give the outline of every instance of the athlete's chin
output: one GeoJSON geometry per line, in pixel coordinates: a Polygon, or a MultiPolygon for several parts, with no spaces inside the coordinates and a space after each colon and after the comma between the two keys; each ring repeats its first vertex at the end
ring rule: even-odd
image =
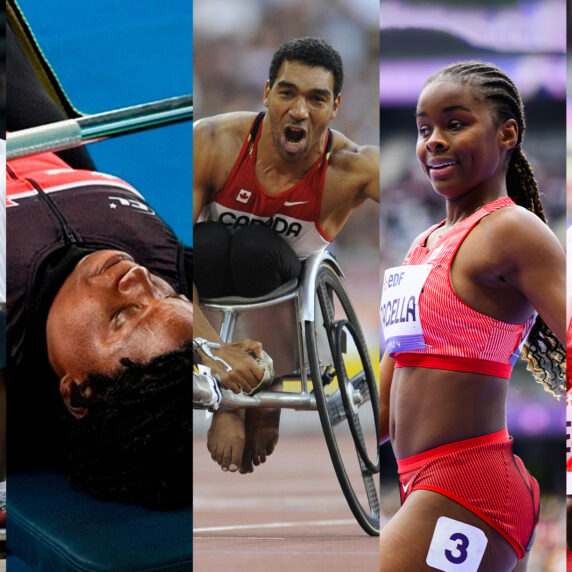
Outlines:
{"type": "Polygon", "coordinates": [[[464,194],[464,190],[462,186],[451,182],[440,181],[438,182],[432,180],[431,184],[435,193],[445,198],[455,198],[460,195],[464,194]]]}
{"type": "Polygon", "coordinates": [[[305,149],[290,150],[283,147],[281,147],[279,151],[279,155],[285,162],[292,163],[296,163],[301,161],[306,158],[307,154],[307,150],[305,149]]]}

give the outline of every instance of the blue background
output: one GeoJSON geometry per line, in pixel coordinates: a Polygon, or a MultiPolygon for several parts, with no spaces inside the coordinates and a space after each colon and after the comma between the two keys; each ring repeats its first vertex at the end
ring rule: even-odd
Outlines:
{"type": "MultiPolygon", "coordinates": [[[[192,3],[187,0],[139,0],[132,2],[121,0],[84,0],[72,3],[59,0],[20,0],[19,4],[35,36],[73,105],[81,112],[91,114],[166,98],[189,94],[193,91],[192,68],[192,3]]],[[[120,176],[137,188],[155,209],[175,230],[183,242],[190,244],[192,240],[192,122],[178,124],[88,145],[88,150],[95,162],[98,170],[120,176]]]]}

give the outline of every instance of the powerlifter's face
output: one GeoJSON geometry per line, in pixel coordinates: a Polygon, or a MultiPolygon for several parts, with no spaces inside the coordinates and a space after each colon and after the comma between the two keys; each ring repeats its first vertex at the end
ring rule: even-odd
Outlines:
{"type": "Polygon", "coordinates": [[[168,283],[138,264],[127,254],[121,251],[103,250],[91,254],[81,259],[59,290],[50,308],[47,323],[47,347],[50,364],[60,379],[60,389],[65,400],[70,383],[81,383],[90,372],[112,375],[120,368],[120,359],[126,357],[138,362],[147,362],[155,356],[176,349],[193,339],[193,304],[182,295],[178,295],[168,283]]]}
{"type": "Polygon", "coordinates": [[[297,61],[284,61],[279,68],[276,78],[272,86],[267,82],[264,92],[264,104],[268,109],[268,114],[274,147],[281,158],[289,162],[297,162],[310,157],[314,159],[312,152],[318,155],[322,151],[326,129],[331,121],[336,115],[342,96],[333,97],[334,77],[332,72],[319,66],[309,66],[297,61]]]}

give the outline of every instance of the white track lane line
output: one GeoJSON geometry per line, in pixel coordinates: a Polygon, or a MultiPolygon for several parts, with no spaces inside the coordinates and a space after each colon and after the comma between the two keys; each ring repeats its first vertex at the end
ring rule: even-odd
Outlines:
{"type": "Polygon", "coordinates": [[[259,529],[278,528],[287,528],[313,526],[338,526],[352,524],[357,524],[355,519],[346,519],[344,520],[327,520],[295,522],[279,522],[255,524],[219,526],[213,527],[194,528],[194,533],[215,532],[237,530],[259,529]]]}

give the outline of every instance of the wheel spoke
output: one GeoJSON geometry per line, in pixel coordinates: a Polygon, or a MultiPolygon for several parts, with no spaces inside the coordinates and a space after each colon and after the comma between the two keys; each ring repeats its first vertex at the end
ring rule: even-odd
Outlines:
{"type": "Polygon", "coordinates": [[[371,535],[378,534],[380,518],[378,486],[379,456],[373,463],[368,455],[367,442],[371,443],[378,455],[377,443],[379,432],[379,399],[376,381],[364,338],[356,316],[339,276],[327,265],[323,265],[318,272],[316,282],[316,312],[315,323],[307,321],[305,329],[307,340],[309,365],[322,426],[335,471],[349,506],[362,528],[371,535]],[[347,360],[352,360],[352,369],[361,363],[361,370],[350,378],[346,366],[347,360]],[[325,371],[330,371],[334,375],[326,378],[325,371]],[[365,426],[362,417],[367,420],[365,426]]]}

